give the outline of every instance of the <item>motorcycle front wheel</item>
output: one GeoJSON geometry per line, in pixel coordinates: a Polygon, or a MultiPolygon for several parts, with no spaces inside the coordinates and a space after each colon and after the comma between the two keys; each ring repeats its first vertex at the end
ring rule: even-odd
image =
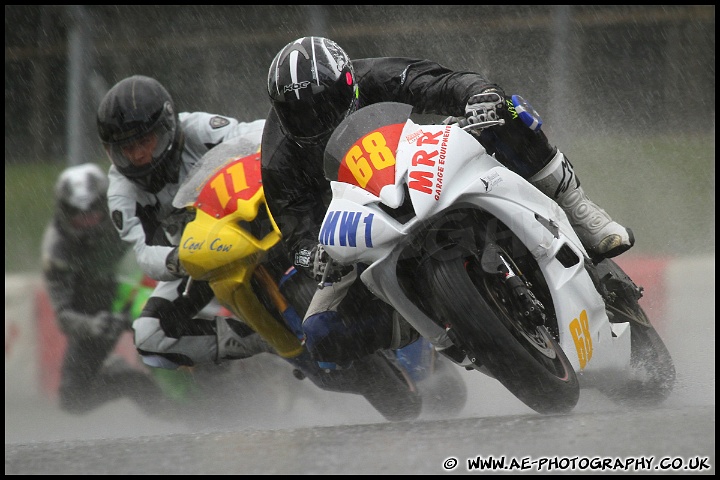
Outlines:
{"type": "Polygon", "coordinates": [[[489,275],[480,268],[472,268],[471,260],[459,258],[439,260],[431,258],[426,261],[423,271],[432,310],[454,333],[453,337],[463,344],[459,345],[476,364],[485,366],[508,390],[529,407],[541,414],[567,413],[575,407],[579,398],[579,384],[576,374],[564,352],[545,326],[537,325],[524,316],[511,297],[511,293],[499,275],[489,275]]]}

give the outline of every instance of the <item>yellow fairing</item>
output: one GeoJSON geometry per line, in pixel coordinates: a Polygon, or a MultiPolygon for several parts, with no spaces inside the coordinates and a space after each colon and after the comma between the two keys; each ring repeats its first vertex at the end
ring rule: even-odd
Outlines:
{"type": "Polygon", "coordinates": [[[303,350],[300,340],[265,309],[249,286],[249,282],[239,283],[232,278],[224,281],[211,282],[212,287],[219,301],[245,322],[271,345],[280,356],[287,358],[297,357],[303,350]]]}
{"type": "Polygon", "coordinates": [[[235,272],[239,269],[250,269],[259,263],[268,251],[280,241],[281,235],[277,226],[271,216],[267,214],[265,230],[270,231],[262,239],[258,239],[249,231],[241,226],[241,222],[249,223],[257,220],[259,208],[267,212],[262,188],[249,200],[237,201],[237,210],[218,219],[208,214],[199,207],[196,211],[196,218],[185,227],[181,241],[179,253],[180,259],[187,272],[195,279],[209,281],[226,278],[228,270],[235,272]]]}
{"type": "Polygon", "coordinates": [[[257,298],[251,286],[251,279],[256,268],[265,257],[268,251],[280,241],[281,235],[265,204],[263,191],[261,187],[251,199],[238,201],[236,210],[220,218],[215,218],[202,210],[202,206],[198,205],[195,219],[185,227],[179,249],[179,257],[188,274],[196,280],[208,281],[219,301],[265,339],[279,355],[287,358],[299,355],[304,350],[297,337],[283,324],[266,310],[257,298]],[[258,211],[267,215],[261,215],[264,226],[257,231],[265,232],[263,238],[256,238],[248,229],[251,223],[260,221],[258,211]]]}

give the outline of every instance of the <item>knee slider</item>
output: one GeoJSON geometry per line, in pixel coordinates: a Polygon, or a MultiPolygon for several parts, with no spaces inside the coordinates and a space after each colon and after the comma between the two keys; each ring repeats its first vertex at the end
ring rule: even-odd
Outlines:
{"type": "Polygon", "coordinates": [[[512,95],[508,103],[508,107],[513,110],[522,123],[533,131],[539,131],[542,126],[542,120],[538,112],[531,106],[529,102],[519,95],[512,95]]]}

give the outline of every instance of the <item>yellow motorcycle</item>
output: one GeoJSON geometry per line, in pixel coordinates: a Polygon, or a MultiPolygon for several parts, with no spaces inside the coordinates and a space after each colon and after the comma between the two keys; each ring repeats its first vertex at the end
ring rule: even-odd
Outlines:
{"type": "Polygon", "coordinates": [[[289,263],[281,241],[281,234],[266,204],[261,180],[259,144],[245,138],[237,138],[221,144],[209,151],[190,173],[176,195],[173,206],[184,211],[187,217],[179,247],[179,258],[190,277],[188,288],[196,281],[208,282],[220,304],[264,338],[277,354],[293,365],[295,376],[301,379],[307,377],[322,390],[362,395],[386,419],[393,421],[415,419],[422,411],[422,398],[411,376],[392,351],[380,351],[356,361],[348,368],[335,370],[324,369],[311,359],[302,342],[301,316],[297,311],[304,312],[316,287],[314,280],[296,271],[289,263]]]}

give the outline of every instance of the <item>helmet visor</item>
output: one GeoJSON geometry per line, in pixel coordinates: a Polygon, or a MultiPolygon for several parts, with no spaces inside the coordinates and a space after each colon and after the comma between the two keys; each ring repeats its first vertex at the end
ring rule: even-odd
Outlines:
{"type": "Polygon", "coordinates": [[[107,201],[105,197],[101,197],[96,200],[86,209],[80,208],[64,203],[61,204],[62,211],[70,226],[76,230],[82,230],[94,228],[100,224],[107,216],[105,202],[107,201]]]}
{"type": "Polygon", "coordinates": [[[171,109],[166,109],[151,129],[126,139],[104,143],[107,155],[120,172],[129,177],[140,177],[157,167],[168,150],[172,148],[176,133],[177,125],[171,109]]]}
{"type": "Polygon", "coordinates": [[[314,86],[313,89],[320,89],[321,91],[312,95],[295,100],[292,93],[285,95],[286,101],[274,101],[274,107],[283,126],[289,134],[298,139],[310,139],[322,136],[335,129],[356,107],[356,101],[353,88],[349,87],[330,89],[314,86]]]}

